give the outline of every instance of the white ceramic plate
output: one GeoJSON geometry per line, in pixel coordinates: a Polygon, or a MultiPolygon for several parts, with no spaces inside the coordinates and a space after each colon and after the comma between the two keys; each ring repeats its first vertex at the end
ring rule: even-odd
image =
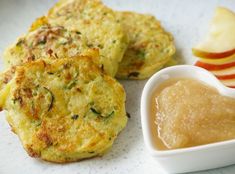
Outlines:
{"type": "MultiPolygon", "coordinates": [[[[127,92],[127,110],[131,115],[127,128],[123,131],[115,143],[111,151],[103,157],[64,165],[51,164],[30,158],[23,149],[16,135],[12,133],[5,119],[4,113],[0,113],[0,174],[42,174],[84,174],[88,173],[129,174],[131,173],[136,174],[148,173],[149,174],[159,174],[163,173],[153,158],[147,152],[145,148],[141,129],[140,116],[140,99],[142,90],[146,81],[122,81],[127,92]]],[[[154,14],[160,20],[167,30],[173,33],[177,47],[177,57],[182,57],[186,64],[191,64],[194,60],[191,53],[191,47],[197,43],[206,31],[208,23],[212,16],[216,6],[220,5],[228,7],[235,11],[235,4],[234,0],[180,0],[104,0],[105,3],[115,9],[122,10],[131,10],[141,12],[154,14]]],[[[0,54],[2,54],[3,49],[8,45],[15,40],[17,36],[24,33],[36,17],[40,16],[46,12],[48,8],[54,4],[55,0],[0,0],[0,54]]],[[[235,166],[224,168],[203,173],[205,174],[235,174],[235,166]]]]}

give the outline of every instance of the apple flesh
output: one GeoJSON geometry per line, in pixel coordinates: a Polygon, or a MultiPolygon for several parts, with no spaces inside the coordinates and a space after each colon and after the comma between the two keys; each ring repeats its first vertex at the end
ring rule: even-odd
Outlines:
{"type": "Polygon", "coordinates": [[[234,55],[228,57],[217,59],[200,58],[199,57],[199,61],[204,63],[218,65],[227,64],[235,61],[235,54],[232,54],[234,55]]]}
{"type": "Polygon", "coordinates": [[[231,88],[235,88],[235,79],[228,79],[224,80],[220,80],[224,85],[231,88]]]}
{"type": "Polygon", "coordinates": [[[210,72],[217,76],[224,76],[228,75],[235,74],[235,67],[232,67],[224,69],[220,70],[216,70],[210,72]]]}
{"type": "Polygon", "coordinates": [[[192,51],[194,55],[201,58],[214,59],[224,59],[222,58],[228,57],[234,54],[235,54],[235,48],[224,52],[217,52],[219,53],[213,52],[209,52],[197,49],[198,48],[193,48],[192,51]]]}
{"type": "Polygon", "coordinates": [[[212,59],[218,59],[228,57],[234,54],[235,54],[235,13],[227,9],[222,7],[218,7],[216,10],[215,15],[212,20],[210,25],[208,35],[207,33],[206,39],[192,50],[194,55],[198,57],[212,59]]]}

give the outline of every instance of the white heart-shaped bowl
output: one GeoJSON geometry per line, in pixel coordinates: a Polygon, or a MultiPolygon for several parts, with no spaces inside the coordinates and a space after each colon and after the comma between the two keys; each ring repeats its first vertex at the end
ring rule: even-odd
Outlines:
{"type": "Polygon", "coordinates": [[[180,173],[196,171],[210,169],[235,164],[235,139],[233,140],[226,141],[210,144],[186,148],[171,150],[163,150],[157,149],[154,143],[154,134],[157,134],[157,128],[156,131],[152,131],[151,126],[154,120],[152,120],[150,110],[151,103],[151,99],[154,92],[159,85],[165,81],[172,78],[189,78],[196,79],[205,83],[217,89],[221,95],[229,96],[235,98],[235,90],[224,86],[219,80],[209,72],[204,69],[195,66],[189,65],[179,65],[166,68],[158,72],[151,77],[146,84],[143,90],[141,101],[141,116],[142,128],[145,144],[147,149],[150,153],[157,161],[164,170],[170,173],[180,173]]]}

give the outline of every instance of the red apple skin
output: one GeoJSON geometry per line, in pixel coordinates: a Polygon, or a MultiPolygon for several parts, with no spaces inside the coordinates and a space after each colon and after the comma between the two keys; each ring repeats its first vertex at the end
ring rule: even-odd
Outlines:
{"type": "Polygon", "coordinates": [[[233,67],[235,66],[235,62],[227,63],[228,64],[216,65],[204,63],[200,61],[197,61],[195,64],[195,66],[198,66],[210,71],[220,70],[228,68],[233,67]]]}
{"type": "MultiPolygon", "coordinates": [[[[195,66],[198,66],[203,68],[209,71],[217,70],[221,70],[235,66],[235,62],[230,63],[222,65],[216,65],[208,64],[198,61],[195,64],[195,66]]],[[[235,79],[235,74],[229,74],[231,75],[226,75],[218,76],[214,75],[220,80],[228,80],[235,79]]],[[[226,86],[230,88],[235,88],[235,86],[226,86]]]]}
{"type": "Polygon", "coordinates": [[[216,76],[219,80],[226,80],[235,79],[235,74],[230,74],[230,75],[216,76]]]}
{"type": "Polygon", "coordinates": [[[235,54],[235,48],[227,51],[215,53],[216,52],[208,52],[200,50],[199,49],[193,48],[192,51],[194,55],[201,58],[214,59],[220,59],[228,57],[234,54],[235,54]]]}

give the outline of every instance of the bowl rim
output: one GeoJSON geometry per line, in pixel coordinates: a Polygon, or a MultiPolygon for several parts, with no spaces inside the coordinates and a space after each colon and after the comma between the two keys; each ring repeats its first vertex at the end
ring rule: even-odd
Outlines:
{"type": "MultiPolygon", "coordinates": [[[[162,83],[157,84],[158,80],[160,76],[165,75],[171,72],[177,73],[177,71],[183,71],[187,69],[192,74],[181,74],[180,78],[194,76],[195,78],[195,73],[201,73],[207,76],[205,77],[207,78],[214,83],[212,84],[211,85],[208,81],[206,83],[216,88],[220,93],[227,92],[229,93],[227,94],[234,94],[233,96],[235,99],[235,89],[232,89],[225,86],[211,73],[208,71],[202,68],[191,65],[175,65],[177,66],[173,66],[165,68],[154,74],[146,83],[142,92],[140,104],[141,108],[141,119],[142,131],[146,147],[150,153],[154,156],[162,157],[175,155],[195,152],[198,151],[203,151],[227,148],[231,146],[235,146],[235,139],[234,139],[218,142],[202,145],[190,147],[175,149],[164,150],[160,150],[153,146],[152,142],[153,138],[151,135],[150,121],[150,117],[148,114],[148,101],[150,100],[149,96],[153,91],[154,86],[158,86],[162,83]]],[[[203,81],[199,78],[196,78],[200,81],[203,81]]]]}

